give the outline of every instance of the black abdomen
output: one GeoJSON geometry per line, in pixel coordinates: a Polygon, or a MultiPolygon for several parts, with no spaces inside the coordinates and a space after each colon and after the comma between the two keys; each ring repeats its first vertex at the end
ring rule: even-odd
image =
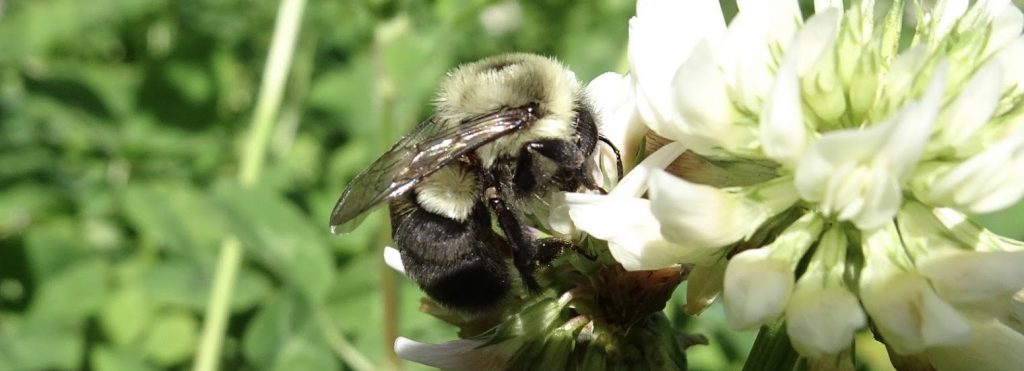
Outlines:
{"type": "Polygon", "coordinates": [[[392,212],[393,237],[402,257],[406,272],[429,296],[441,304],[451,308],[473,312],[489,309],[500,303],[510,290],[510,280],[507,267],[501,254],[508,249],[507,243],[490,229],[490,213],[481,203],[476,206],[466,221],[458,221],[426,211],[413,201],[407,198],[394,201],[391,208],[392,212]]]}

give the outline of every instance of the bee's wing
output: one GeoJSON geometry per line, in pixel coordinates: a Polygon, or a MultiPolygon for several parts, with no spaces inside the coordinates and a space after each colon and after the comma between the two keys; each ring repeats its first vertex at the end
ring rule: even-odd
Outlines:
{"type": "Polygon", "coordinates": [[[331,214],[330,225],[332,233],[346,233],[358,226],[367,212],[384,202],[404,194],[425,178],[456,159],[481,146],[521,128],[533,118],[533,112],[528,108],[508,108],[474,118],[456,125],[445,125],[432,117],[419,124],[388,151],[352,180],[340,197],[331,214]]]}

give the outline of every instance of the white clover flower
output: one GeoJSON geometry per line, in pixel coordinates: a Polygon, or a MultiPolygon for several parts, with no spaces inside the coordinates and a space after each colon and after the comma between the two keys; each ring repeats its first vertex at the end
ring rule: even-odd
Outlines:
{"type": "Polygon", "coordinates": [[[997,321],[988,321],[972,323],[972,335],[969,343],[961,346],[951,347],[938,347],[930,348],[926,353],[932,364],[939,370],[1002,370],[1011,371],[1019,369],[1020,365],[1024,364],[1024,352],[1020,352],[1024,347],[1024,335],[1017,331],[997,321]]]}
{"type": "Polygon", "coordinates": [[[733,328],[750,328],[775,319],[782,313],[794,286],[794,272],[802,257],[821,233],[823,223],[819,217],[813,213],[808,213],[789,227],[772,243],[762,248],[743,251],[732,258],[726,270],[724,280],[724,296],[728,321],[733,328]]]}
{"type": "Polygon", "coordinates": [[[796,287],[785,309],[785,318],[788,332],[796,349],[812,358],[830,354],[837,354],[848,346],[853,339],[854,332],[866,325],[866,317],[859,305],[857,297],[852,293],[843,280],[846,269],[845,261],[848,243],[840,227],[832,226],[819,240],[819,246],[810,261],[806,270],[796,283],[796,287]]]}
{"type": "Polygon", "coordinates": [[[561,220],[571,219],[575,227],[597,238],[608,241],[609,250],[614,258],[628,270],[659,269],[674,265],[681,260],[702,259],[698,256],[686,256],[678,255],[689,251],[673,244],[662,237],[658,220],[651,212],[650,200],[639,198],[647,188],[646,181],[651,172],[666,166],[685,151],[680,144],[672,144],[664,147],[649,156],[624,177],[607,195],[583,193],[565,193],[553,203],[552,219],[561,220]],[[561,216],[557,211],[565,212],[568,216],[561,216]],[[615,214],[616,218],[607,218],[611,214],[615,214]],[[563,201],[567,208],[559,206],[563,201]]]}
{"type": "Polygon", "coordinates": [[[681,145],[732,175],[717,183],[698,173],[667,173],[663,157],[656,166],[642,164],[622,181],[646,180],[646,187],[633,185],[605,196],[567,194],[565,211],[579,229],[608,242],[613,255],[628,269],[650,269],[692,263],[701,280],[687,296],[700,302],[686,312],[698,313],[722,288],[727,316],[733,328],[752,328],[784,319],[794,347],[811,358],[842,353],[869,318],[889,348],[900,354],[924,353],[939,364],[950,360],[937,354],[972,354],[1020,342],[1013,335],[996,345],[975,332],[1003,333],[989,322],[1016,317],[1014,295],[1024,289],[1024,244],[997,236],[973,224],[963,214],[1000,210],[1020,201],[1024,191],[1024,14],[1007,0],[947,0],[919,8],[915,33],[902,43],[903,1],[876,10],[875,1],[862,0],[843,10],[842,1],[815,0],[815,14],[804,20],[795,0],[738,1],[739,13],[726,25],[717,1],[640,0],[629,24],[630,75],[617,81],[631,82],[632,99],[618,96],[637,113],[601,117],[612,128],[639,117],[655,134],[681,145]],[[767,168],[770,175],[743,179],[742,166],[767,168]]]}
{"type": "Polygon", "coordinates": [[[401,259],[401,255],[399,251],[395,248],[387,245],[384,249],[383,254],[384,262],[391,268],[397,272],[405,275],[405,270],[404,265],[401,259]]]}
{"type": "MultiPolygon", "coordinates": [[[[597,77],[588,84],[586,88],[587,95],[594,107],[598,122],[602,123],[600,130],[602,135],[610,140],[620,152],[622,161],[624,166],[629,166],[636,163],[635,155],[638,153],[641,140],[646,132],[646,128],[640,119],[636,109],[636,103],[631,90],[634,83],[630,75],[622,75],[612,72],[607,72],[597,77]]],[[[616,159],[610,147],[601,145],[595,155],[595,160],[601,166],[595,167],[595,178],[602,182],[598,184],[610,189],[618,179],[609,179],[615,174],[616,159]]]]}
{"type": "Polygon", "coordinates": [[[517,348],[512,346],[498,347],[482,347],[487,343],[483,340],[467,339],[459,339],[440,344],[423,343],[402,337],[395,339],[394,347],[395,353],[403,359],[445,370],[476,370],[501,369],[517,348]]]}

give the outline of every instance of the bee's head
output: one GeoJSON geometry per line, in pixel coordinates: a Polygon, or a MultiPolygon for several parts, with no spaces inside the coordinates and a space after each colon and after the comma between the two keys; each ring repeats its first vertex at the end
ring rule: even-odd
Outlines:
{"type": "Polygon", "coordinates": [[[463,65],[450,72],[440,86],[437,102],[437,110],[439,115],[457,120],[463,118],[474,117],[508,107],[519,107],[532,103],[538,104],[542,115],[566,116],[566,120],[570,119],[573,111],[573,103],[580,89],[580,85],[572,72],[555,60],[537,55],[518,53],[502,55],[463,65]]]}

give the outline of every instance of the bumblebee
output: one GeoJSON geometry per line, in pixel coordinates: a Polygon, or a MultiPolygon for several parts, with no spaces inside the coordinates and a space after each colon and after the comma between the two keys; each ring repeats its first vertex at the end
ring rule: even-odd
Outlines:
{"type": "Polygon", "coordinates": [[[509,259],[527,288],[537,288],[532,276],[534,266],[556,255],[553,239],[535,239],[523,222],[529,213],[544,205],[552,191],[600,190],[592,178],[588,160],[600,140],[612,144],[600,136],[592,107],[573,73],[554,59],[530,54],[506,54],[459,66],[450,72],[440,84],[435,113],[413,129],[359,175],[344,190],[329,217],[332,233],[345,233],[354,229],[372,208],[388,201],[393,236],[407,274],[435,301],[456,311],[477,312],[496,307],[509,293],[514,284],[509,259]]]}

